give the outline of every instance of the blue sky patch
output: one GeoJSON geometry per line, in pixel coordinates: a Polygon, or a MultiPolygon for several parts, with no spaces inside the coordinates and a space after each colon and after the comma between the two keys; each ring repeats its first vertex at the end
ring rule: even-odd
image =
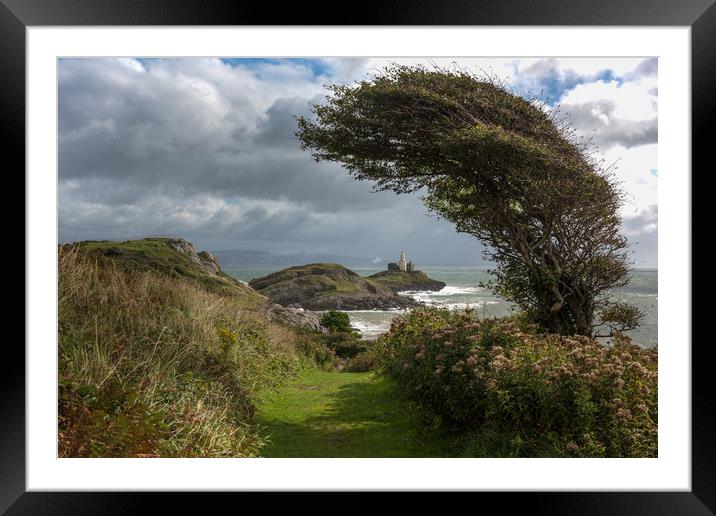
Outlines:
{"type": "Polygon", "coordinates": [[[310,70],[314,76],[327,75],[330,71],[330,67],[323,61],[319,59],[297,58],[221,58],[221,61],[232,66],[238,67],[242,67],[258,71],[261,65],[274,64],[280,64],[287,63],[302,66],[310,70]]]}

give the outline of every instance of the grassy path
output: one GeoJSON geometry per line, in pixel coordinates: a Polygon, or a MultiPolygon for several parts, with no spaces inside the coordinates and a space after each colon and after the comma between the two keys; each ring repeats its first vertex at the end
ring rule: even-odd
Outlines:
{"type": "Polygon", "coordinates": [[[343,373],[307,370],[291,385],[277,392],[264,395],[258,407],[256,421],[265,428],[264,432],[270,436],[271,443],[263,450],[263,456],[270,457],[446,457],[451,455],[451,438],[443,432],[424,429],[408,402],[401,399],[390,380],[367,373],[343,373]]]}

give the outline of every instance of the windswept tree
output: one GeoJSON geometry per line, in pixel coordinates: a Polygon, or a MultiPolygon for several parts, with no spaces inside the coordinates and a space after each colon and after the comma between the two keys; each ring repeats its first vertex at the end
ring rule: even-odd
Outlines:
{"type": "Polygon", "coordinates": [[[309,150],[317,161],[338,161],[358,180],[373,180],[378,190],[392,190],[398,193],[421,192],[428,208],[455,225],[457,231],[473,235],[486,244],[486,257],[496,263],[494,291],[519,306],[550,331],[569,334],[593,335],[597,326],[624,331],[638,326],[639,312],[635,307],[609,302],[608,291],[629,282],[627,241],[620,233],[619,208],[623,199],[612,174],[599,168],[569,126],[531,100],[512,94],[504,84],[490,78],[480,78],[463,70],[448,70],[392,65],[368,80],[351,85],[331,85],[325,103],[313,106],[313,117],[297,117],[299,139],[304,150],[309,150]]]}

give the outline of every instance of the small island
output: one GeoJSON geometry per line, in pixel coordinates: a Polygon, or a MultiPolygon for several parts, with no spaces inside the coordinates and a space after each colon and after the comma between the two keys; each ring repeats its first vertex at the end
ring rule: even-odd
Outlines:
{"type": "Polygon", "coordinates": [[[405,252],[401,252],[399,263],[388,263],[388,270],[380,272],[366,278],[340,264],[332,263],[316,263],[290,267],[250,281],[250,286],[276,303],[289,307],[299,307],[309,310],[385,310],[410,308],[422,304],[411,297],[400,295],[399,292],[426,290],[437,291],[444,287],[445,283],[429,278],[424,272],[415,270],[413,262],[407,262],[405,252]]]}
{"type": "Polygon", "coordinates": [[[333,263],[315,263],[286,268],[263,277],[254,279],[249,283],[252,288],[280,305],[292,307],[299,307],[309,310],[366,310],[377,309],[384,310],[409,308],[418,305],[418,302],[409,297],[400,295],[389,288],[368,278],[363,277],[342,265],[333,263]]]}

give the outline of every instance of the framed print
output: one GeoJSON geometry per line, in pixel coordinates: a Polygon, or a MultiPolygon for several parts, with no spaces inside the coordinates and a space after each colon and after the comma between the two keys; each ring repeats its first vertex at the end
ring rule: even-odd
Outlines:
{"type": "Polygon", "coordinates": [[[311,16],[293,7],[275,14],[256,6],[198,4],[2,1],[3,107],[8,147],[24,164],[26,192],[26,349],[4,381],[3,506],[10,513],[138,510],[136,491],[416,491],[527,492],[505,503],[526,502],[539,513],[713,513],[714,456],[708,423],[714,408],[707,380],[712,349],[692,337],[692,169],[705,161],[706,128],[713,115],[715,7],[709,1],[605,4],[542,2],[525,6],[457,2],[406,7],[397,1],[367,6],[350,19],[311,16]]]}

